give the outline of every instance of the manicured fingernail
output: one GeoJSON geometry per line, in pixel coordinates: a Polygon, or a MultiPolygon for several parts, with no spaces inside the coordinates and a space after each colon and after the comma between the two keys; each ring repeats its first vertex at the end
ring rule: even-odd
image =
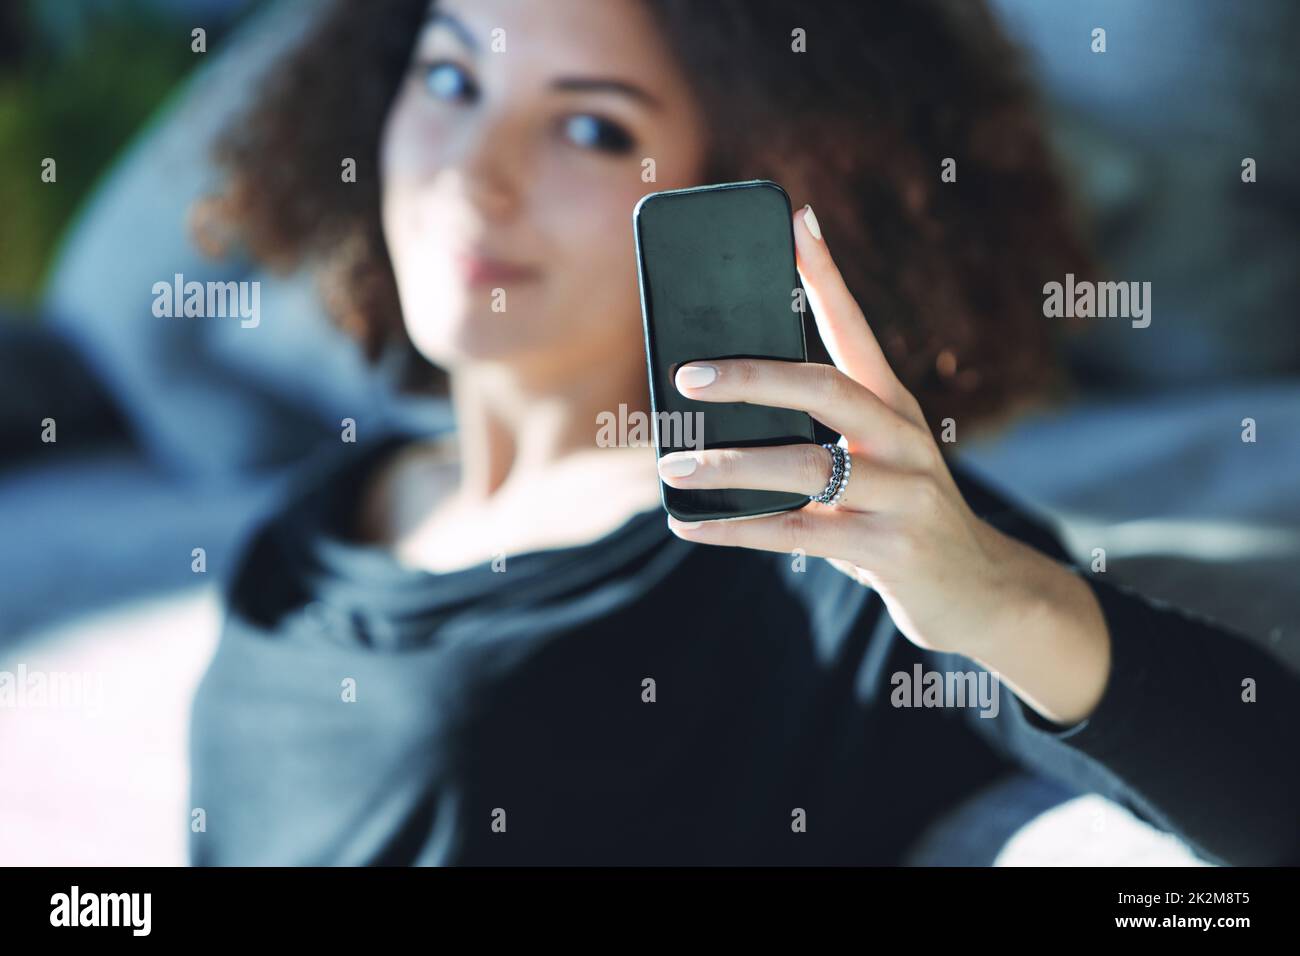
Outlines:
{"type": "Polygon", "coordinates": [[[712,383],[717,377],[717,368],[711,365],[701,364],[683,365],[676,373],[676,384],[680,387],[696,388],[706,386],[712,383]]]}
{"type": "Polygon", "coordinates": [[[674,527],[673,521],[676,521],[675,528],[681,530],[692,530],[698,528],[703,522],[684,522],[673,518],[669,523],[670,528],[674,527]]]}
{"type": "Polygon", "coordinates": [[[697,469],[697,461],[692,456],[666,456],[658,461],[658,469],[660,474],[665,477],[683,477],[691,474],[697,469]]]}
{"type": "Polygon", "coordinates": [[[815,239],[822,240],[822,235],[818,221],[815,214],[812,209],[810,204],[806,204],[804,208],[804,213],[803,217],[806,225],[809,231],[815,239]]]}

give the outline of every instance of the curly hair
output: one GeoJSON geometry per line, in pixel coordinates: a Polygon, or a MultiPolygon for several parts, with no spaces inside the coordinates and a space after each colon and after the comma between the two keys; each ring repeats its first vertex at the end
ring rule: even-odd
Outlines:
{"type": "MultiPolygon", "coordinates": [[[[900,379],[918,399],[932,428],[949,416],[968,426],[986,424],[1065,391],[1060,323],[1043,318],[1043,283],[1093,271],[1046,141],[1022,59],[982,0],[910,0],[906,3],[832,0],[809,4],[795,0],[645,0],[688,79],[708,122],[707,183],[763,178],[780,181],[796,202],[811,201],[842,272],[900,379]],[[955,160],[956,182],[945,182],[940,174],[946,159],[955,160]],[[808,52],[796,52],[791,38],[801,28],[808,52]]],[[[273,268],[317,267],[332,315],[375,357],[395,341],[408,349],[394,277],[382,234],[377,167],[381,127],[406,67],[429,0],[393,0],[364,4],[339,0],[292,54],[277,64],[256,97],[219,137],[215,151],[226,185],[208,208],[209,220],[273,268]],[[357,182],[340,184],[339,157],[357,158],[357,182]]],[[[815,335],[809,336],[811,360],[830,361],[815,335]]],[[[445,375],[425,366],[424,381],[445,389],[445,375]]]]}

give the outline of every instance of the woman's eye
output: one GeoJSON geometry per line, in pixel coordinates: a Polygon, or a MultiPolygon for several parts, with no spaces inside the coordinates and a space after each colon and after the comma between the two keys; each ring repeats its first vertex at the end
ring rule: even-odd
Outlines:
{"type": "Polygon", "coordinates": [[[449,61],[438,61],[421,65],[425,87],[431,95],[439,99],[456,100],[470,100],[477,94],[477,88],[466,72],[458,65],[449,61]]]}
{"type": "Polygon", "coordinates": [[[631,149],[633,142],[632,138],[620,125],[600,117],[588,114],[577,114],[566,119],[563,124],[564,134],[578,146],[615,153],[624,153],[631,149]]]}

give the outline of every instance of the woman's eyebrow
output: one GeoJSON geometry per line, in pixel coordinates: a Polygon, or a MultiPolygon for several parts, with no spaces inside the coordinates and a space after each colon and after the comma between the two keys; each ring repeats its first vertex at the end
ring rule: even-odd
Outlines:
{"type": "Polygon", "coordinates": [[[453,15],[437,9],[432,9],[424,22],[424,29],[430,29],[437,26],[444,26],[454,33],[464,46],[477,55],[479,51],[479,45],[477,40],[464,23],[453,15]]]}
{"type": "MultiPolygon", "coordinates": [[[[640,87],[625,81],[609,78],[585,77],[559,77],[551,83],[552,87],[559,90],[586,92],[615,92],[622,93],[654,109],[660,109],[662,105],[659,100],[640,87]]],[[[472,52],[477,54],[480,48],[477,40],[465,24],[453,15],[435,8],[426,16],[425,27],[445,26],[472,52]]]]}
{"type": "Polygon", "coordinates": [[[654,109],[660,109],[662,105],[659,100],[640,87],[622,80],[590,77],[561,77],[552,81],[552,87],[559,90],[589,92],[615,92],[622,93],[645,104],[654,109]]]}

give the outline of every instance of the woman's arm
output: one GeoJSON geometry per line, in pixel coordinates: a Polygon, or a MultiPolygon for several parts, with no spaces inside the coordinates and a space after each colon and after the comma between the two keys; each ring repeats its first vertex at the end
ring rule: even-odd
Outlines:
{"type": "Polygon", "coordinates": [[[1072,725],[1086,718],[1099,702],[1111,672],[1111,637],[1096,592],[1075,571],[1055,561],[1043,560],[1043,555],[985,523],[984,527],[993,539],[988,546],[1006,567],[1017,569],[1015,575],[1021,586],[1017,599],[1003,603],[1004,619],[995,628],[970,634],[960,651],[992,671],[1038,714],[1059,725],[1072,725]]]}
{"type": "MultiPolygon", "coordinates": [[[[1012,759],[1084,790],[1102,793],[1165,830],[1177,834],[1208,860],[1229,865],[1300,865],[1300,749],[1295,740],[1300,727],[1300,681],[1283,664],[1251,641],[1205,620],[1142,597],[1127,587],[1080,574],[1078,578],[1096,597],[1110,636],[1112,667],[1101,697],[1085,719],[1066,726],[1050,723],[1006,689],[998,718],[983,720],[971,712],[963,715],[974,730],[1012,759]]],[[[1008,649],[1039,639],[1039,634],[1007,632],[1001,639],[1008,649]]]]}
{"type": "MultiPolygon", "coordinates": [[[[1216,857],[1234,862],[1280,862],[1294,858],[1300,797],[1294,736],[1300,729],[1300,693],[1281,665],[1229,633],[1100,582],[1092,581],[977,514],[962,493],[915,399],[894,374],[832,260],[810,209],[795,215],[794,230],[801,277],[834,366],[753,359],[721,359],[690,363],[678,371],[677,386],[690,399],[800,408],[842,435],[841,444],[852,454],[852,471],[842,501],[756,518],[685,523],[669,518],[674,533],[694,542],[819,556],[880,596],[901,634],[924,650],[970,658],[1005,677],[1010,716],[988,721],[1013,757],[1106,794],[1104,782],[1118,785],[1115,795],[1216,857]],[[1247,704],[1241,684],[1254,679],[1261,698],[1247,704]]],[[[830,453],[816,444],[672,453],[659,459],[662,480],[679,488],[746,488],[818,494],[830,473],[830,453]]]]}
{"type": "MultiPolygon", "coordinates": [[[[1206,619],[1144,597],[1126,586],[1075,568],[1057,536],[1044,524],[959,467],[955,473],[966,498],[984,521],[1053,562],[1091,592],[1106,628],[1111,664],[1101,696],[1084,719],[1062,726],[1023,702],[1001,673],[1000,705],[994,718],[969,709],[962,714],[969,726],[1006,757],[1084,791],[1100,793],[1162,829],[1177,834],[1207,860],[1236,865],[1300,864],[1300,764],[1294,739],[1300,727],[1300,678],[1255,642],[1206,619]]],[[[1013,654],[1018,647],[1052,639],[1053,631],[1012,628],[996,636],[1000,654],[1013,654]]],[[[953,654],[934,661],[937,670],[968,670],[971,658],[953,654]]],[[[1049,620],[1050,628],[1069,625],[1049,620]]]]}

